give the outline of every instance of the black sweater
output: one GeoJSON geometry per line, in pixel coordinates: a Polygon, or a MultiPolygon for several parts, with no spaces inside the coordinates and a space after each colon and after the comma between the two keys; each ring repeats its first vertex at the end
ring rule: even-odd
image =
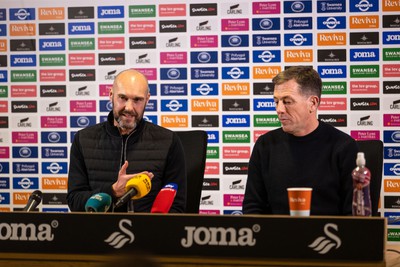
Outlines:
{"type": "Polygon", "coordinates": [[[297,137],[284,132],[281,128],[268,132],[260,137],[255,144],[249,163],[247,182],[243,204],[243,213],[248,214],[289,214],[289,208],[287,192],[287,187],[312,187],[311,215],[348,215],[352,213],[352,181],[351,172],[356,166],[356,158],[358,150],[356,142],[350,136],[328,124],[320,122],[316,130],[304,137],[297,137]]]}
{"type": "MultiPolygon", "coordinates": [[[[142,120],[138,125],[136,130],[124,139],[119,133],[118,128],[114,126],[112,112],[110,112],[107,121],[82,129],[76,133],[71,147],[68,180],[68,188],[67,201],[71,211],[85,211],[85,204],[91,195],[101,192],[106,193],[112,196],[112,184],[117,180],[120,167],[126,159],[129,164],[126,174],[134,174],[144,171],[153,172],[152,188],[148,195],[140,199],[134,201],[135,212],[150,212],[154,200],[160,190],[165,184],[174,183],[178,184],[178,191],[170,212],[184,212],[186,203],[186,172],[183,148],[178,136],[172,131],[142,120]]],[[[115,211],[126,211],[128,207],[124,206],[115,211]]]]}

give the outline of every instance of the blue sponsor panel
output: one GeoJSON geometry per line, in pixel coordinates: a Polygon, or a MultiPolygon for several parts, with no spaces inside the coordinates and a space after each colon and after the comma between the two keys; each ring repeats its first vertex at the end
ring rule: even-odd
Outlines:
{"type": "Polygon", "coordinates": [[[400,163],[384,163],[384,175],[393,176],[400,176],[400,163]]]}
{"type": "Polygon", "coordinates": [[[281,62],[281,51],[279,50],[253,50],[253,62],[256,63],[274,63],[281,62]]]}
{"type": "Polygon", "coordinates": [[[297,33],[299,34],[284,34],[284,45],[287,46],[312,46],[313,42],[313,38],[312,33],[301,33],[303,34],[297,33]]]}
{"type": "Polygon", "coordinates": [[[400,44],[400,31],[392,31],[390,32],[383,32],[382,35],[382,40],[383,44],[393,45],[396,44],[400,44]]]}
{"type": "Polygon", "coordinates": [[[100,116],[99,119],[100,124],[102,122],[104,122],[108,120],[108,116],[100,116]]]}
{"type": "Polygon", "coordinates": [[[9,162],[0,162],[0,174],[9,174],[10,172],[10,167],[9,162]]]}
{"type": "Polygon", "coordinates": [[[327,17],[318,17],[317,20],[317,28],[320,29],[328,30],[339,29],[346,29],[346,17],[344,16],[331,16],[327,17]]]}
{"type": "Polygon", "coordinates": [[[149,91],[151,96],[156,96],[157,94],[157,84],[149,84],[149,91]]]}
{"type": "Polygon", "coordinates": [[[39,189],[39,181],[38,177],[16,177],[18,178],[13,178],[13,189],[39,189]]]}
{"type": "Polygon", "coordinates": [[[112,102],[109,100],[100,100],[99,104],[99,108],[100,112],[108,112],[112,110],[112,102]]]}
{"type": "Polygon", "coordinates": [[[253,47],[263,47],[276,46],[280,46],[281,44],[281,38],[280,34],[254,34],[252,37],[253,47]]]}
{"type": "Polygon", "coordinates": [[[346,1],[348,0],[318,0],[317,3],[317,13],[342,13],[346,12],[346,1]]]}
{"type": "Polygon", "coordinates": [[[160,76],[161,80],[186,80],[187,78],[187,69],[185,68],[160,68],[160,76]]]}
{"type": "Polygon", "coordinates": [[[203,80],[218,79],[218,68],[216,67],[212,67],[207,68],[191,68],[191,79],[194,80],[203,80]]]}
{"type": "Polygon", "coordinates": [[[160,87],[160,91],[162,96],[183,96],[188,95],[188,85],[185,83],[170,83],[168,84],[161,84],[160,87]]]}
{"type": "Polygon", "coordinates": [[[10,8],[9,11],[9,17],[11,21],[18,21],[35,20],[35,8],[10,8]]]}
{"type": "Polygon", "coordinates": [[[67,132],[65,131],[60,131],[62,132],[56,131],[44,131],[46,132],[41,132],[41,143],[46,143],[44,144],[51,143],[67,143],[67,132]]]}
{"type": "Polygon", "coordinates": [[[42,208],[42,212],[66,212],[64,213],[69,212],[69,209],[67,208],[42,208]]]}
{"type": "Polygon", "coordinates": [[[218,87],[218,83],[192,83],[191,86],[191,95],[200,96],[211,96],[218,95],[219,93],[218,87]]]}
{"type": "Polygon", "coordinates": [[[222,79],[249,79],[249,67],[222,67],[222,79]]]}
{"type": "Polygon", "coordinates": [[[384,159],[400,159],[400,146],[385,146],[384,149],[384,159]]]}
{"type": "Polygon", "coordinates": [[[379,61],[379,49],[377,48],[373,48],[369,49],[350,49],[350,61],[379,61]]]}
{"type": "Polygon", "coordinates": [[[7,36],[7,25],[5,24],[0,24],[0,36],[7,36]]]}
{"type": "Polygon", "coordinates": [[[94,22],[87,22],[83,23],[68,23],[68,34],[71,35],[93,35],[95,32],[95,26],[94,22]]]}
{"type": "Polygon", "coordinates": [[[98,12],[98,18],[103,19],[107,19],[124,18],[124,6],[98,6],[97,10],[98,12]]]}
{"type": "Polygon", "coordinates": [[[59,38],[56,38],[52,39],[39,39],[39,50],[42,51],[61,51],[65,50],[65,39],[59,38]]]}
{"type": "Polygon", "coordinates": [[[274,101],[274,99],[253,99],[253,107],[254,111],[275,111],[276,109],[276,105],[274,101]]]}
{"type": "Polygon", "coordinates": [[[347,72],[347,70],[346,65],[336,65],[334,66],[318,66],[318,72],[322,79],[323,78],[346,78],[347,72]]]}
{"type": "Polygon", "coordinates": [[[395,131],[393,130],[384,130],[383,133],[384,140],[383,138],[384,143],[399,143],[400,145],[400,130],[395,131]]]}
{"type": "Polygon", "coordinates": [[[378,0],[350,0],[349,2],[350,12],[375,12],[379,11],[379,4],[378,0]]]}
{"type": "Polygon", "coordinates": [[[280,18],[253,18],[252,21],[252,30],[257,31],[265,31],[276,30],[280,30],[280,18]]]}
{"type": "Polygon", "coordinates": [[[0,71],[0,83],[3,83],[8,82],[8,73],[5,69],[5,71],[0,71]]]}
{"type": "Polygon", "coordinates": [[[220,140],[219,131],[206,131],[207,133],[208,139],[208,143],[219,143],[220,140]]]}
{"type": "Polygon", "coordinates": [[[8,193],[0,192],[0,205],[9,205],[10,203],[10,193],[8,193]]]}
{"type": "Polygon", "coordinates": [[[37,65],[37,60],[36,55],[10,55],[10,63],[12,67],[33,67],[37,65]]]}
{"type": "Polygon", "coordinates": [[[249,36],[247,35],[222,35],[221,38],[221,47],[248,47],[249,45],[249,36]]]}
{"type": "Polygon", "coordinates": [[[243,215],[243,214],[242,210],[223,210],[223,214],[226,215],[243,215]]]}
{"type": "Polygon", "coordinates": [[[384,217],[388,219],[387,220],[388,225],[400,225],[400,213],[398,212],[384,212],[384,217]]]}
{"type": "Polygon", "coordinates": [[[41,149],[41,157],[44,158],[67,158],[68,154],[68,149],[67,147],[43,146],[41,149]]]}
{"type": "Polygon", "coordinates": [[[287,30],[311,30],[312,28],[312,17],[291,17],[289,18],[284,18],[284,29],[287,30]]]}
{"type": "Polygon", "coordinates": [[[223,127],[250,127],[250,115],[223,115],[222,118],[223,123],[223,127]]]}
{"type": "Polygon", "coordinates": [[[221,54],[221,59],[222,63],[231,63],[229,64],[236,63],[249,63],[249,51],[222,51],[221,54]]]}
{"type": "Polygon", "coordinates": [[[3,21],[7,20],[7,16],[6,9],[4,8],[0,8],[0,21],[3,21]]]}
{"type": "Polygon", "coordinates": [[[71,144],[73,142],[75,135],[77,132],[76,131],[72,131],[70,132],[70,136],[71,144]]]}
{"type": "Polygon", "coordinates": [[[304,0],[306,1],[284,1],[284,13],[294,14],[303,13],[311,13],[312,11],[312,1],[308,0],[304,0]]]}
{"type": "Polygon", "coordinates": [[[146,113],[147,112],[151,111],[149,112],[156,112],[158,110],[157,106],[158,108],[157,104],[157,100],[153,99],[150,99],[147,104],[145,108],[146,113]]]}
{"type": "Polygon", "coordinates": [[[0,177],[0,189],[10,189],[10,181],[9,177],[0,177]]]}
{"type": "Polygon", "coordinates": [[[94,116],[70,116],[70,127],[75,128],[84,128],[88,126],[96,124],[96,117],[94,116]]]}
{"type": "Polygon", "coordinates": [[[154,124],[158,125],[158,119],[157,115],[144,115],[143,118],[145,121],[150,122],[154,124]]]}
{"type": "Polygon", "coordinates": [[[217,51],[203,51],[199,52],[190,52],[190,62],[193,64],[207,64],[218,63],[218,55],[217,51]]]}
{"type": "Polygon", "coordinates": [[[12,148],[12,157],[15,158],[38,158],[38,147],[28,146],[15,146],[13,147],[12,148]]]}
{"type": "Polygon", "coordinates": [[[39,167],[37,162],[14,162],[12,163],[13,173],[16,174],[37,174],[39,173],[38,168],[39,167]]]}
{"type": "Polygon", "coordinates": [[[42,162],[41,166],[42,168],[42,174],[67,174],[68,172],[68,166],[67,162],[42,162]]]}
{"type": "Polygon", "coordinates": [[[188,101],[185,99],[173,99],[169,100],[161,100],[161,111],[172,112],[187,112],[188,110],[188,101]]]}

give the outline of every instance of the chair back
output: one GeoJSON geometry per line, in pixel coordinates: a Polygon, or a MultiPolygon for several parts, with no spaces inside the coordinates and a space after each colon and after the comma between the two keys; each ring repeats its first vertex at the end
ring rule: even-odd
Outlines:
{"type": "Polygon", "coordinates": [[[383,142],[380,140],[358,140],[357,143],[359,148],[359,152],[364,152],[366,161],[366,167],[371,171],[370,191],[372,210],[372,216],[380,216],[378,209],[381,191],[383,164],[383,142]]]}
{"type": "Polygon", "coordinates": [[[208,137],[206,132],[202,130],[190,130],[188,131],[175,131],[179,137],[183,146],[184,151],[185,155],[187,178],[187,192],[186,213],[194,213],[198,214],[199,212],[200,201],[203,184],[204,175],[206,158],[208,137]]]}

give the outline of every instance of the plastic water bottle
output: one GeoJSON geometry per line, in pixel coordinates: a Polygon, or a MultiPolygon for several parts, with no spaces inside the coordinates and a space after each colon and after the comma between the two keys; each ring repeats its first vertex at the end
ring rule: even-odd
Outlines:
{"type": "Polygon", "coordinates": [[[371,174],[369,169],[365,166],[366,162],[365,157],[363,152],[358,152],[356,162],[357,167],[352,171],[353,187],[353,193],[352,212],[353,216],[371,216],[371,212],[372,210],[371,206],[370,191],[370,184],[371,174]]]}

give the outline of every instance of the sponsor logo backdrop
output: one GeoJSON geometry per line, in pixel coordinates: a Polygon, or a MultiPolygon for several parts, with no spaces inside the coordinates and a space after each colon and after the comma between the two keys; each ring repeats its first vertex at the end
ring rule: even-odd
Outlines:
{"type": "Polygon", "coordinates": [[[395,240],[400,212],[400,158],[400,4],[399,0],[255,1],[240,0],[235,2],[225,0],[200,3],[190,0],[180,3],[173,1],[98,1],[94,4],[83,4],[79,1],[72,0],[65,4],[42,0],[17,4],[3,0],[0,10],[0,211],[22,210],[32,190],[41,189],[44,193],[44,201],[39,207],[40,211],[68,211],[65,199],[66,194],[69,148],[76,131],[104,120],[112,107],[108,99],[108,92],[117,73],[128,68],[138,68],[148,77],[152,96],[145,115],[146,120],[174,130],[205,129],[209,137],[204,185],[201,200],[201,214],[240,214],[246,180],[247,165],[253,144],[261,134],[280,126],[273,103],[271,78],[286,67],[294,65],[312,65],[323,78],[323,95],[319,115],[320,119],[335,126],[359,140],[380,139],[385,143],[385,158],[381,205],[382,215],[390,218],[391,240],[395,240]]]}

